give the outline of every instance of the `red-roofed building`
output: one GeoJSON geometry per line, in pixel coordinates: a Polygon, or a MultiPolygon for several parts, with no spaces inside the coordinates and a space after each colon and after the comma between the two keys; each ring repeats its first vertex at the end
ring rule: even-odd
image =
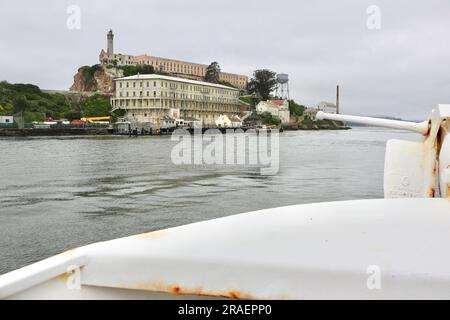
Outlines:
{"type": "Polygon", "coordinates": [[[287,100],[270,100],[270,102],[279,106],[283,106],[283,105],[287,104],[288,107],[288,104],[287,100]]]}
{"type": "Polygon", "coordinates": [[[261,113],[269,112],[272,116],[277,117],[283,122],[281,123],[288,123],[290,120],[289,104],[287,100],[270,100],[266,101],[262,101],[256,106],[256,110],[258,114],[263,114],[261,113]]]}

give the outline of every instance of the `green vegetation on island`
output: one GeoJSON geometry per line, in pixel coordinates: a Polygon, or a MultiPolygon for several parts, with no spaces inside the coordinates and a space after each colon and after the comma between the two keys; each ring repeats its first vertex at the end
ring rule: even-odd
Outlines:
{"type": "MultiPolygon", "coordinates": [[[[110,114],[110,105],[108,97],[98,94],[88,97],[83,97],[80,99],[73,99],[63,94],[42,92],[39,87],[31,84],[11,84],[3,80],[0,84],[0,114],[8,116],[23,117],[24,123],[30,123],[34,121],[42,121],[47,118],[74,120],[83,117],[106,116],[110,114]]],[[[84,72],[90,72],[89,70],[84,72]]]]}
{"type": "Polygon", "coordinates": [[[80,112],[83,117],[97,117],[108,116],[110,113],[111,106],[108,98],[100,94],[96,94],[92,96],[82,100],[80,104],[80,112]]]}
{"type": "Polygon", "coordinates": [[[258,114],[254,112],[254,113],[245,120],[246,125],[261,125],[274,126],[278,126],[281,124],[281,120],[279,118],[272,115],[268,112],[262,113],[263,114],[258,114]]]}
{"type": "Polygon", "coordinates": [[[245,103],[249,105],[253,105],[254,102],[252,97],[247,95],[245,96],[243,96],[239,97],[240,100],[245,103]]]}
{"type": "Polygon", "coordinates": [[[304,105],[300,105],[298,104],[293,100],[289,100],[289,106],[290,116],[299,117],[303,116],[303,114],[306,108],[304,105]]]}
{"type": "Polygon", "coordinates": [[[155,70],[153,66],[147,65],[130,65],[126,66],[121,66],[116,68],[123,70],[123,75],[124,77],[133,76],[139,74],[154,74],[155,70]]]}

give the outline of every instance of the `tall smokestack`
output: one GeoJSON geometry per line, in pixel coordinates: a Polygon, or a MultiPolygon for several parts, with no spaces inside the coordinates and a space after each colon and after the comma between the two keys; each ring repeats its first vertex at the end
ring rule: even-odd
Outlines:
{"type": "Polygon", "coordinates": [[[336,94],[336,113],[338,114],[340,113],[339,106],[339,85],[337,85],[336,94]]]}

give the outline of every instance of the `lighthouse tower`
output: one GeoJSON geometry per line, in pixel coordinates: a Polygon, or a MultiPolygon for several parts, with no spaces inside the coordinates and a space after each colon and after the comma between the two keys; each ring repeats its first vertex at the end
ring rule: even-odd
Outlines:
{"type": "Polygon", "coordinates": [[[113,43],[114,39],[114,35],[112,30],[110,30],[107,35],[107,54],[109,55],[113,55],[114,53],[113,43]]]}

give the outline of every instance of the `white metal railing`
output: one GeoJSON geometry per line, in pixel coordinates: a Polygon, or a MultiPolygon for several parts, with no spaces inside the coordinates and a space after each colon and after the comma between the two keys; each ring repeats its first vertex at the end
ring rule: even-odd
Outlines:
{"type": "Polygon", "coordinates": [[[429,121],[425,121],[417,123],[415,122],[404,121],[385,119],[367,117],[347,115],[335,114],[326,113],[322,111],[318,111],[316,115],[316,119],[321,120],[332,120],[337,121],[350,122],[374,126],[384,127],[407,130],[425,135],[429,132],[429,121]]]}

